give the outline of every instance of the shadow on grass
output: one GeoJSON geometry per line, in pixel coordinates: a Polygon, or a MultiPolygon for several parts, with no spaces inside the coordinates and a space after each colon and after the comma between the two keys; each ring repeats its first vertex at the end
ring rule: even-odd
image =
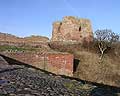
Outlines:
{"type": "Polygon", "coordinates": [[[98,86],[92,90],[90,94],[90,96],[120,96],[119,94],[120,92],[120,88],[113,88],[108,86],[100,87],[102,86],[98,86]]]}
{"type": "Polygon", "coordinates": [[[120,94],[120,87],[111,86],[97,83],[89,81],[79,79],[79,78],[70,77],[62,75],[61,76],[61,77],[72,80],[77,80],[75,81],[82,82],[84,84],[90,84],[96,86],[96,87],[91,90],[90,95],[91,96],[120,96],[120,95],[117,94],[120,94]]]}

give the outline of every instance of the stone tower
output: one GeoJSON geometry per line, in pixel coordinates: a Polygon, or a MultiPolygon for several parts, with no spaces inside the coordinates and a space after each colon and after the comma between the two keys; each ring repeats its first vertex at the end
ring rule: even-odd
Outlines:
{"type": "Polygon", "coordinates": [[[65,16],[61,22],[54,22],[53,25],[53,29],[51,41],[72,41],[83,42],[84,40],[88,42],[92,41],[93,39],[93,34],[90,20],[86,19],[79,19],[72,16],[66,16],[66,18],[65,16]]]}

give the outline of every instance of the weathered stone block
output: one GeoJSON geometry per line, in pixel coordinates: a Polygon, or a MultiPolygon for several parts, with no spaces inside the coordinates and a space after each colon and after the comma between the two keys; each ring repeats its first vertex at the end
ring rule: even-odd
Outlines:
{"type": "Polygon", "coordinates": [[[93,34],[90,20],[86,19],[79,19],[71,16],[67,16],[63,18],[63,21],[59,22],[54,22],[53,25],[53,29],[52,36],[51,40],[54,41],[70,41],[85,42],[83,41],[91,42],[93,39],[93,34]]]}

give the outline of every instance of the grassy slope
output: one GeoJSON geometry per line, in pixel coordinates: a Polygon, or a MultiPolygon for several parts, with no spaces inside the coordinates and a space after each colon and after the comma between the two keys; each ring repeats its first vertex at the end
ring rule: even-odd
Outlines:
{"type": "Polygon", "coordinates": [[[111,85],[119,86],[120,82],[119,83],[120,73],[119,75],[120,71],[120,66],[118,61],[114,61],[114,59],[111,59],[109,56],[105,55],[102,61],[100,61],[99,56],[98,54],[93,53],[84,51],[81,51],[76,53],[78,55],[80,62],[78,66],[77,70],[74,75],[76,76],[74,77],[78,77],[84,80],[92,81],[94,82],[106,84],[111,85]]]}
{"type": "Polygon", "coordinates": [[[100,61],[99,57],[100,55],[98,50],[95,44],[93,43],[94,44],[89,44],[89,46],[86,45],[88,44],[84,44],[84,45],[77,43],[79,44],[72,44],[71,46],[70,42],[68,45],[66,42],[66,44],[55,42],[51,42],[50,47],[54,49],[55,50],[62,51],[66,52],[66,51],[74,54],[76,59],[80,60],[79,64],[77,68],[76,72],[74,72],[74,76],[81,79],[95,82],[100,83],[116,86],[120,86],[120,80],[119,82],[120,74],[120,51],[119,53],[120,44],[116,45],[113,46],[113,49],[110,49],[104,56],[102,61],[100,61]]]}

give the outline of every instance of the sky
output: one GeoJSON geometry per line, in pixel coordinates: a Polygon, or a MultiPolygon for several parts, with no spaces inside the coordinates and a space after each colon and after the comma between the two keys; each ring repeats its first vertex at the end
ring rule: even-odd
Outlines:
{"type": "Polygon", "coordinates": [[[0,32],[9,33],[18,36],[23,37],[33,35],[39,35],[44,36],[51,37],[52,31],[52,23],[56,21],[61,21],[64,16],[75,16],[81,18],[86,18],[91,20],[92,24],[93,32],[97,30],[98,29],[110,29],[114,32],[120,34],[120,0],[0,0],[0,32]]]}

